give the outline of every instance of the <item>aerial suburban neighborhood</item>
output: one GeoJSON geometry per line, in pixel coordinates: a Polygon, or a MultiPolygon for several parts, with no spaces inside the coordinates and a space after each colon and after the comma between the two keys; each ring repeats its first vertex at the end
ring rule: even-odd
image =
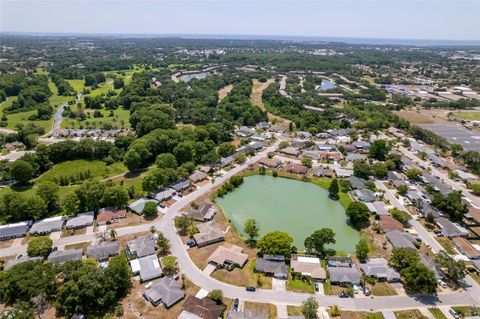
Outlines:
{"type": "Polygon", "coordinates": [[[480,284],[480,46],[383,42],[329,41],[306,39],[161,37],[81,34],[20,34],[0,30],[0,284],[0,318],[95,318],[266,319],[273,318],[422,319],[479,318],[480,284]]]}

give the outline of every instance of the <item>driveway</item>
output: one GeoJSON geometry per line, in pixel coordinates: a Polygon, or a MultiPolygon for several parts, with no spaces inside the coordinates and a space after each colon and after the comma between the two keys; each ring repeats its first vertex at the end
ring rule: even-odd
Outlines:
{"type": "Polygon", "coordinates": [[[272,281],[272,290],[275,291],[286,291],[286,280],[274,278],[273,276],[272,281]]]}
{"type": "Polygon", "coordinates": [[[203,273],[209,276],[215,271],[216,267],[215,265],[209,263],[205,268],[203,271],[203,273]]]}

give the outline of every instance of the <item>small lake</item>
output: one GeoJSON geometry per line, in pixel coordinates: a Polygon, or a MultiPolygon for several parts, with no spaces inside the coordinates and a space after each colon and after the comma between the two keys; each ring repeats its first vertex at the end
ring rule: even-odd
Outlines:
{"type": "Polygon", "coordinates": [[[260,236],[270,231],[278,230],[288,232],[294,239],[294,246],[303,250],[305,238],[318,229],[326,227],[330,228],[335,232],[337,244],[328,246],[339,251],[351,253],[355,251],[355,246],[360,238],[359,233],[347,224],[347,217],[344,209],[338,201],[331,200],[328,196],[328,191],[314,184],[285,178],[257,175],[244,177],[244,183],[237,189],[222,198],[217,198],[216,202],[221,208],[239,232],[244,236],[243,227],[245,220],[252,218],[256,219],[260,227],[260,236]]]}
{"type": "Polygon", "coordinates": [[[319,90],[323,92],[331,89],[335,89],[337,87],[336,84],[331,81],[327,79],[322,79],[322,81],[320,85],[319,90]]]}
{"type": "Polygon", "coordinates": [[[206,73],[198,73],[194,74],[191,74],[183,76],[181,78],[183,82],[187,83],[192,80],[195,79],[203,79],[207,77],[209,75],[206,73]]]}

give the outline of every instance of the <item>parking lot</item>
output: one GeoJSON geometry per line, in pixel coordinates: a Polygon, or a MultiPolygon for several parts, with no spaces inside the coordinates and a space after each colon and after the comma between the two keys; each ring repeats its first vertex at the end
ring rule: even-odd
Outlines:
{"type": "Polygon", "coordinates": [[[469,130],[459,125],[449,124],[422,124],[421,127],[427,129],[444,138],[448,141],[452,143],[460,144],[465,150],[469,150],[480,151],[480,133],[474,130],[469,130]]]}

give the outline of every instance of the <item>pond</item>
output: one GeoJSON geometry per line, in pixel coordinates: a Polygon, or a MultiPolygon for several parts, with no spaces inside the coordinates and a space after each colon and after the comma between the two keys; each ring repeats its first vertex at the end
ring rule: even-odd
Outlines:
{"type": "Polygon", "coordinates": [[[327,79],[322,79],[322,81],[320,85],[319,90],[323,92],[331,89],[335,89],[336,88],[336,84],[331,81],[327,79]]]}
{"type": "Polygon", "coordinates": [[[195,79],[203,79],[207,77],[209,75],[206,73],[198,73],[194,74],[191,74],[183,76],[181,78],[183,82],[187,83],[192,80],[195,79]]]}
{"type": "Polygon", "coordinates": [[[328,246],[339,251],[351,253],[355,251],[355,246],[361,237],[358,232],[347,224],[347,217],[344,209],[338,201],[331,200],[328,196],[328,191],[314,184],[285,178],[257,175],[244,177],[244,183],[237,189],[221,198],[217,198],[216,202],[222,209],[226,216],[243,236],[243,227],[245,220],[252,218],[256,219],[260,227],[260,236],[270,231],[278,230],[288,232],[294,239],[294,246],[303,250],[305,238],[318,229],[326,227],[330,228],[335,232],[336,244],[328,246]]]}

